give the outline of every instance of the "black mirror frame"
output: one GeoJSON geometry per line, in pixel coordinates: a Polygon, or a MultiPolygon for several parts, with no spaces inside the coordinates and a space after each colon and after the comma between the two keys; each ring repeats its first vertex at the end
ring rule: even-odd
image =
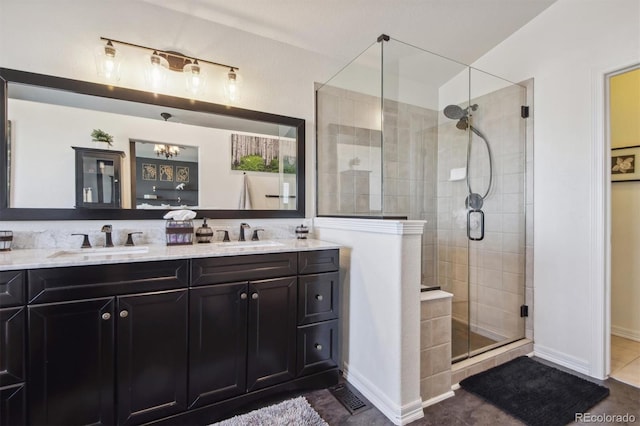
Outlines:
{"type": "Polygon", "coordinates": [[[45,220],[137,220],[162,219],[159,210],[126,209],[83,209],[13,208],[9,207],[8,184],[8,83],[12,82],[56,89],[76,93],[128,101],[221,115],[290,126],[297,129],[297,168],[296,193],[297,205],[295,210],[197,210],[198,216],[213,219],[279,218],[305,218],[305,120],[291,117],[171,96],[46,75],[4,68],[0,68],[0,96],[2,100],[0,107],[0,134],[2,138],[0,145],[0,221],[45,220]]]}

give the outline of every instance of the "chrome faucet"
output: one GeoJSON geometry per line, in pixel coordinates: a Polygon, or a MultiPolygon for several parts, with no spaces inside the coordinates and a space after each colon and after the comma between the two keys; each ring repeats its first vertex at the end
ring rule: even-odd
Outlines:
{"type": "Polygon", "coordinates": [[[104,225],[101,230],[101,232],[105,232],[105,239],[106,237],[105,243],[105,247],[114,247],[112,240],[112,225],[104,225]]]}
{"type": "Polygon", "coordinates": [[[244,230],[250,228],[250,226],[246,223],[241,223],[240,226],[239,241],[245,241],[245,237],[244,230]]]}

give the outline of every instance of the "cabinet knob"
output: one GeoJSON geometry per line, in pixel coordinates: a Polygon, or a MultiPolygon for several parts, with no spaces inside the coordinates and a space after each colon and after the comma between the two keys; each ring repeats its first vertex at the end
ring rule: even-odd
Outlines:
{"type": "Polygon", "coordinates": [[[243,300],[247,299],[247,294],[243,292],[243,293],[240,294],[240,298],[243,300]]]}
{"type": "Polygon", "coordinates": [[[121,318],[126,318],[129,314],[127,310],[122,310],[124,311],[121,311],[119,315],[120,315],[121,318]]]}
{"type": "Polygon", "coordinates": [[[254,300],[258,299],[259,295],[258,297],[258,293],[253,293],[251,296],[253,300],[254,300]]]}
{"type": "Polygon", "coordinates": [[[322,301],[323,300],[323,296],[320,294],[316,295],[315,297],[318,301],[322,301]]]}
{"type": "Polygon", "coordinates": [[[102,315],[102,319],[105,320],[109,320],[111,318],[111,314],[107,312],[108,313],[103,313],[102,315]]]}
{"type": "Polygon", "coordinates": [[[314,344],[316,345],[314,346],[316,350],[321,351],[322,349],[322,345],[317,343],[318,344],[314,344]]]}

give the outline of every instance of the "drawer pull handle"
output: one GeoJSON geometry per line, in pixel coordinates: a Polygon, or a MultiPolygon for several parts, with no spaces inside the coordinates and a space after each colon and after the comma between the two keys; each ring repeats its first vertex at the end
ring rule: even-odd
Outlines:
{"type": "Polygon", "coordinates": [[[240,298],[243,300],[247,299],[247,294],[243,292],[243,293],[240,294],[240,298]]]}
{"type": "Polygon", "coordinates": [[[111,314],[107,312],[108,313],[103,313],[102,315],[102,319],[105,320],[109,320],[111,318],[111,314]]]}
{"type": "Polygon", "coordinates": [[[127,310],[122,310],[124,311],[121,311],[119,315],[120,315],[121,318],[126,318],[129,314],[127,310]]]}
{"type": "Polygon", "coordinates": [[[319,351],[323,350],[322,349],[322,345],[317,343],[316,345],[315,343],[315,349],[319,351]]]}
{"type": "Polygon", "coordinates": [[[253,293],[251,296],[253,300],[254,300],[258,299],[259,295],[258,297],[258,293],[253,293]]]}
{"type": "Polygon", "coordinates": [[[316,295],[315,297],[318,301],[322,301],[323,300],[323,296],[320,294],[316,295]]]}

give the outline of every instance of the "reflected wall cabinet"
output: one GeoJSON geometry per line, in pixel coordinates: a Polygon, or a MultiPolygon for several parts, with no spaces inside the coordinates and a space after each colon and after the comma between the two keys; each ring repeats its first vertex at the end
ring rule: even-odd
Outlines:
{"type": "Polygon", "coordinates": [[[121,151],[117,151],[77,147],[72,147],[75,151],[76,176],[75,203],[76,208],[121,208],[121,166],[122,158],[126,155],[121,151]]]}

